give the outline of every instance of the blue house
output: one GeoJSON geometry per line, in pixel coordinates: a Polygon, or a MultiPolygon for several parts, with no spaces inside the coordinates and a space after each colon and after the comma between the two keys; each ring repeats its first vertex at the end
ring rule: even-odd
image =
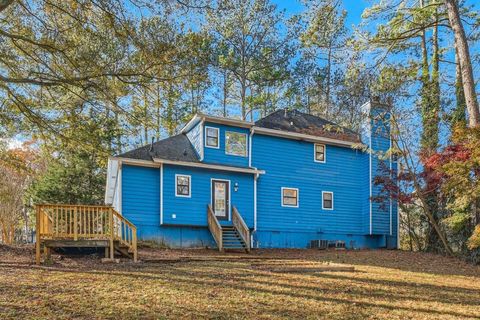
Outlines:
{"type": "Polygon", "coordinates": [[[367,103],[362,107],[367,116],[361,133],[357,133],[321,118],[294,110],[279,110],[255,122],[250,122],[198,114],[186,124],[178,135],[127,152],[109,159],[105,201],[138,227],[138,239],[155,241],[174,247],[263,248],[307,248],[313,244],[340,243],[349,248],[395,248],[398,244],[398,210],[395,200],[387,200],[381,203],[373,201],[383,191],[374,182],[376,176],[387,173],[393,175],[397,164],[387,152],[391,146],[388,107],[377,103],[367,103]]]}

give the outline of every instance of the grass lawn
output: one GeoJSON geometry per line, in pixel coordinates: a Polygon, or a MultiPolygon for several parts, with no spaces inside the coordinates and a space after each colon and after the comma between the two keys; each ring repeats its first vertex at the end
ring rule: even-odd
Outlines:
{"type": "Polygon", "coordinates": [[[480,319],[480,268],[451,259],[429,254],[394,251],[360,251],[262,250],[249,254],[221,254],[214,251],[142,249],[139,256],[143,261],[137,264],[126,261],[119,264],[102,264],[97,257],[66,257],[54,256],[54,263],[50,266],[36,267],[33,263],[34,254],[31,247],[0,247],[0,319],[93,319],[234,318],[269,319],[273,318],[332,319],[480,319]],[[315,271],[319,267],[328,265],[354,266],[355,271],[315,271]]]}

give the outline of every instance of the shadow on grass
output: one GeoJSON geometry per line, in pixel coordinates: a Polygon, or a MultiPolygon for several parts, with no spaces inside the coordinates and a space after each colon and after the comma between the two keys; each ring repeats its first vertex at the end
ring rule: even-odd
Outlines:
{"type": "Polygon", "coordinates": [[[408,251],[379,249],[347,250],[337,251],[333,250],[301,249],[258,249],[253,251],[253,255],[274,257],[281,259],[301,260],[310,262],[329,261],[333,262],[394,269],[403,271],[416,272],[439,275],[473,276],[480,277],[480,266],[469,264],[457,258],[443,256],[438,254],[422,252],[412,252],[408,251]]]}
{"type": "MultiPolygon", "coordinates": [[[[273,281],[264,281],[243,277],[237,277],[246,280],[242,282],[228,274],[213,274],[194,271],[188,272],[175,268],[166,268],[161,275],[140,273],[134,270],[124,271],[112,271],[94,270],[90,271],[62,268],[58,269],[52,268],[42,268],[51,272],[59,272],[89,275],[93,274],[106,275],[110,277],[119,277],[145,281],[165,281],[182,284],[186,287],[194,285],[211,290],[226,287],[237,290],[262,293],[277,296],[286,296],[291,298],[306,299],[337,304],[350,305],[354,302],[356,306],[368,308],[380,308],[388,310],[402,310],[410,312],[419,312],[431,315],[447,315],[457,317],[470,317],[475,316],[470,313],[409,306],[390,305],[381,301],[376,303],[356,300],[354,298],[365,298],[369,301],[376,301],[381,297],[391,299],[391,301],[406,300],[422,300],[422,295],[426,295],[423,300],[448,304],[452,304],[453,297],[460,292],[465,295],[461,304],[477,306],[480,291],[466,288],[426,284],[413,284],[399,281],[367,279],[334,274],[314,274],[316,278],[323,279],[345,281],[345,287],[350,287],[349,292],[338,288],[314,288],[302,285],[288,284],[273,281]],[[360,285],[372,283],[393,288],[402,287],[415,293],[421,291],[418,296],[412,296],[394,293],[389,294],[383,289],[378,292],[370,292],[356,288],[352,288],[348,282],[356,282],[360,285]],[[322,294],[346,294],[354,296],[350,298],[323,297],[322,294]],[[278,288],[262,288],[254,285],[274,286],[278,288]],[[449,292],[438,296],[436,292],[449,292]]],[[[267,276],[276,277],[277,275],[256,272],[256,277],[267,276]]],[[[17,264],[17,268],[33,270],[33,268],[17,264]]],[[[156,270],[144,270],[152,273],[156,270]]],[[[0,268],[13,267],[5,265],[0,268]]]]}

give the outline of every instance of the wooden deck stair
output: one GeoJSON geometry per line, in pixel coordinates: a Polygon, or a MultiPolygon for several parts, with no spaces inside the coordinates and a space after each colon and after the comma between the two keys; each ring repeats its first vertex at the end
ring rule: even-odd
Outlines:
{"type": "Polygon", "coordinates": [[[250,252],[251,248],[250,230],[246,224],[235,206],[232,209],[232,226],[222,226],[216,217],[210,205],[207,205],[207,217],[209,229],[217,245],[218,249],[222,252],[226,250],[245,250],[246,252],[250,252]]]}
{"type": "Polygon", "coordinates": [[[137,259],[137,231],[134,225],[111,207],[106,206],[62,205],[36,205],[36,263],[40,265],[41,255],[41,249],[43,245],[45,255],[49,257],[51,248],[68,247],[101,247],[105,248],[105,254],[107,258],[113,259],[116,253],[132,258],[136,263],[137,259]]]}
{"type": "Polygon", "coordinates": [[[240,235],[236,230],[234,226],[222,226],[223,245],[223,249],[226,250],[246,250],[246,246],[247,246],[245,242],[240,235]]]}

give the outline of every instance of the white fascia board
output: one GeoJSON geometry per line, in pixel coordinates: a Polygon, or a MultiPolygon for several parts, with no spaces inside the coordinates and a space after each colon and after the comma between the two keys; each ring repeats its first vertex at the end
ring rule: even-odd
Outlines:
{"type": "Polygon", "coordinates": [[[207,115],[203,115],[203,119],[208,122],[227,125],[245,128],[252,128],[255,124],[252,122],[242,120],[225,118],[221,117],[211,116],[207,115]]]}
{"type": "Polygon", "coordinates": [[[320,143],[345,147],[350,147],[359,146],[362,144],[357,142],[344,141],[344,140],[315,136],[306,134],[290,132],[286,131],[271,129],[260,127],[254,127],[256,133],[261,134],[280,137],[298,140],[301,140],[320,143]]]}
{"type": "Polygon", "coordinates": [[[108,160],[107,171],[106,183],[105,196],[104,202],[108,205],[112,204],[113,200],[114,199],[118,181],[119,163],[118,159],[113,159],[109,158],[108,160]]]}
{"type": "Polygon", "coordinates": [[[154,167],[159,168],[160,166],[160,164],[153,162],[154,161],[135,159],[119,157],[110,157],[109,159],[119,160],[121,164],[133,165],[149,167],[154,167]]]}
{"type": "Polygon", "coordinates": [[[166,164],[182,166],[195,167],[217,170],[245,173],[260,174],[265,174],[265,171],[254,168],[244,168],[228,166],[211,164],[196,162],[192,162],[178,161],[156,158],[155,157],[153,161],[143,160],[125,158],[115,157],[113,159],[120,160],[122,164],[127,164],[140,166],[160,168],[161,164],[166,164]]]}
{"type": "Polygon", "coordinates": [[[181,130],[180,132],[182,133],[186,133],[191,130],[191,128],[195,126],[199,121],[202,121],[202,115],[198,114],[196,114],[181,130]]]}
{"type": "Polygon", "coordinates": [[[202,168],[216,170],[245,173],[258,174],[264,174],[265,171],[254,168],[245,168],[235,167],[220,165],[209,164],[205,163],[193,162],[177,161],[169,160],[158,158],[154,158],[154,163],[158,165],[162,164],[166,164],[182,166],[202,168]]]}
{"type": "Polygon", "coordinates": [[[247,121],[226,118],[207,115],[202,114],[198,113],[181,129],[180,133],[185,133],[189,131],[199,122],[203,122],[207,121],[213,123],[221,124],[239,127],[246,128],[251,128],[255,123],[247,121]]]}

